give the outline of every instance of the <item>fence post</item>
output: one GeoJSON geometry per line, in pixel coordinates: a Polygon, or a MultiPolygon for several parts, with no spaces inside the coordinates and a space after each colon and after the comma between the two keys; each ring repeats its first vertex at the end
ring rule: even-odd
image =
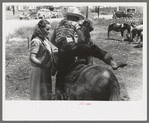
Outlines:
{"type": "Polygon", "coordinates": [[[88,20],[88,5],[86,8],[86,17],[88,20]]]}
{"type": "Polygon", "coordinates": [[[29,50],[29,37],[27,37],[28,48],[29,50]]]}

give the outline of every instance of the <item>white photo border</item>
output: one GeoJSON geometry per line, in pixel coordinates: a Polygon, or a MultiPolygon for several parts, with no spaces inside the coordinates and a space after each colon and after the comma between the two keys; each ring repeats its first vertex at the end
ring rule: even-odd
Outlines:
{"type": "MultiPolygon", "coordinates": [[[[91,105],[79,105],[81,101],[27,101],[9,101],[5,100],[5,34],[3,30],[3,44],[2,49],[3,47],[2,70],[2,74],[3,80],[2,85],[2,89],[3,97],[2,95],[3,103],[2,101],[3,115],[3,120],[6,121],[60,121],[112,121],[146,121],[147,119],[147,25],[147,12],[147,3],[143,2],[114,2],[114,4],[115,5],[119,5],[128,6],[131,4],[138,6],[143,6],[143,29],[146,31],[143,31],[143,39],[146,39],[143,43],[143,100],[141,101],[132,101],[110,102],[104,101],[100,102],[96,101],[85,101],[91,103],[91,105]]],[[[55,3],[49,2],[41,3],[29,2],[30,6],[32,4],[43,4],[66,5],[70,6],[68,5],[79,6],[79,1],[78,3],[74,2],[68,2],[70,3],[63,2],[55,3]]],[[[91,5],[92,6],[98,6],[98,4],[106,6],[107,5],[112,5],[113,3],[113,2],[105,3],[107,2],[81,2],[81,6],[91,5]]],[[[4,6],[7,4],[12,4],[10,3],[3,3],[2,5],[3,13],[2,17],[3,17],[2,29],[4,29],[5,21],[5,15],[4,6]]],[[[29,4],[24,2],[20,3],[12,3],[14,4],[29,4]]]]}

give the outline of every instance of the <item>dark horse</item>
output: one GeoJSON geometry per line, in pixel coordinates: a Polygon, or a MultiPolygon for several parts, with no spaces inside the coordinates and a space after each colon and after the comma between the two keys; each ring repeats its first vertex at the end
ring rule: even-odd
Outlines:
{"type": "Polygon", "coordinates": [[[108,27],[108,38],[109,40],[109,35],[111,31],[121,32],[121,36],[123,37],[124,31],[127,30],[129,35],[131,30],[131,25],[125,23],[121,24],[117,23],[112,23],[114,24],[110,24],[108,27]]]}
{"type": "MultiPolygon", "coordinates": [[[[84,60],[79,59],[79,60],[75,62],[68,62],[71,64],[67,64],[69,67],[69,69],[65,78],[64,87],[65,94],[61,94],[61,98],[54,97],[56,98],[54,99],[63,100],[94,100],[109,101],[107,100],[115,101],[119,101],[120,99],[120,89],[118,81],[116,77],[112,71],[105,67],[98,65],[86,65],[84,60]]],[[[69,56],[67,60],[69,60],[70,57],[69,56]]]]}
{"type": "MultiPolygon", "coordinates": [[[[62,94],[61,99],[68,100],[104,100],[102,101],[108,100],[119,101],[120,99],[120,89],[118,81],[116,77],[112,71],[105,67],[104,67],[97,65],[92,65],[84,64],[87,62],[83,59],[79,59],[76,61],[71,61],[72,58],[70,57],[66,57],[68,58],[67,60],[69,61],[67,65],[68,65],[69,69],[65,78],[64,86],[65,94],[62,94]],[[66,98],[63,98],[64,97],[66,98]]],[[[83,32],[91,32],[89,31],[83,30],[85,31],[83,32]]],[[[82,25],[82,28],[84,28],[84,25],[82,25]]],[[[56,59],[57,61],[57,58],[56,59]]]]}

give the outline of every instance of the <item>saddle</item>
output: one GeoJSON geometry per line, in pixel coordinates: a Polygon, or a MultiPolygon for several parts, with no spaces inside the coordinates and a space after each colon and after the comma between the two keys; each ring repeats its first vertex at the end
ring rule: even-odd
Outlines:
{"type": "Polygon", "coordinates": [[[69,67],[69,71],[65,78],[65,83],[66,85],[71,83],[75,83],[75,82],[78,78],[84,69],[85,69],[91,65],[86,65],[85,62],[86,62],[85,59],[81,59],[75,62],[69,67]]]}
{"type": "Polygon", "coordinates": [[[85,66],[86,60],[84,59],[80,59],[74,62],[74,63],[70,65],[69,69],[72,70],[80,64],[84,64],[85,66]]]}

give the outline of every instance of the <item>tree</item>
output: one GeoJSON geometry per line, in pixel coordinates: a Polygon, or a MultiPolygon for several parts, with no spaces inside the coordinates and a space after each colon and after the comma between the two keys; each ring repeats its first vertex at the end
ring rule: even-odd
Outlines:
{"type": "Polygon", "coordinates": [[[49,10],[52,11],[54,10],[54,7],[49,7],[49,10]]]}
{"type": "Polygon", "coordinates": [[[99,5],[97,10],[99,11],[97,11],[98,15],[99,18],[99,15],[100,7],[99,5]]]}
{"type": "Polygon", "coordinates": [[[86,12],[86,18],[88,18],[88,7],[87,5],[86,12]]]}
{"type": "Polygon", "coordinates": [[[15,8],[13,4],[12,8],[13,10],[13,15],[15,15],[15,8]]]}
{"type": "Polygon", "coordinates": [[[95,11],[98,15],[99,18],[99,16],[100,6],[95,6],[95,11]]]}

